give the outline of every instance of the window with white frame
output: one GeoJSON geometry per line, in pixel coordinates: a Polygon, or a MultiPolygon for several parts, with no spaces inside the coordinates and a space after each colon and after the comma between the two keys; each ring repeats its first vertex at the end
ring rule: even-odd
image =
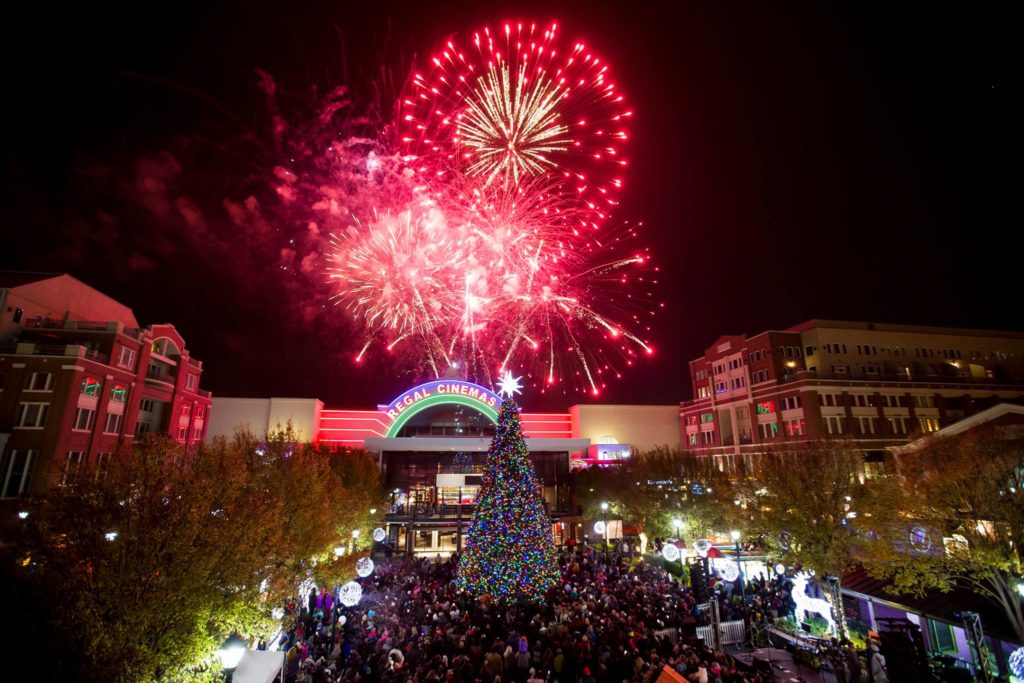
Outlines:
{"type": "Polygon", "coordinates": [[[802,419],[795,419],[785,421],[785,430],[788,437],[802,436],[805,435],[805,421],[802,419]]]}
{"type": "Polygon", "coordinates": [[[73,429],[79,431],[87,431],[92,429],[95,423],[96,410],[80,407],[78,407],[76,413],[73,429]]]}
{"type": "Polygon", "coordinates": [[[186,380],[186,388],[191,391],[195,391],[197,384],[197,377],[195,374],[189,373],[186,380]]]}
{"type": "Polygon", "coordinates": [[[142,399],[140,402],[140,411],[145,412],[154,412],[155,402],[151,399],[142,399]]]}
{"type": "Polygon", "coordinates": [[[181,441],[185,439],[187,435],[188,427],[186,426],[179,426],[177,434],[177,440],[181,441]]]}
{"type": "Polygon", "coordinates": [[[17,427],[25,429],[42,429],[45,423],[50,403],[24,402],[19,404],[16,422],[17,427]]]}
{"type": "Polygon", "coordinates": [[[118,361],[118,365],[131,370],[135,370],[136,355],[136,351],[132,348],[123,345],[120,350],[118,361]]]}
{"type": "Polygon", "coordinates": [[[115,434],[120,431],[123,419],[123,414],[108,413],[105,420],[104,433],[109,434],[115,434]]]}
{"type": "Polygon", "coordinates": [[[831,435],[839,435],[843,434],[843,418],[839,416],[830,416],[825,418],[825,424],[827,433],[831,435]]]}
{"type": "Polygon", "coordinates": [[[24,496],[28,491],[31,480],[34,450],[10,450],[0,458],[0,475],[2,486],[0,490],[0,498],[14,498],[24,496]]]}
{"type": "Polygon", "coordinates": [[[876,418],[872,417],[859,417],[860,434],[875,434],[875,424],[876,418]]]}
{"type": "Polygon", "coordinates": [[[38,392],[48,392],[53,390],[54,382],[54,374],[46,372],[33,372],[29,377],[26,386],[25,391],[38,392]]]}
{"type": "Polygon", "coordinates": [[[890,427],[890,431],[894,434],[907,434],[907,429],[906,418],[902,417],[888,417],[887,419],[890,427]]]}
{"type": "Polygon", "coordinates": [[[65,486],[73,482],[77,477],[82,465],[84,458],[84,452],[80,451],[68,451],[65,456],[65,460],[60,485],[65,486]]]}

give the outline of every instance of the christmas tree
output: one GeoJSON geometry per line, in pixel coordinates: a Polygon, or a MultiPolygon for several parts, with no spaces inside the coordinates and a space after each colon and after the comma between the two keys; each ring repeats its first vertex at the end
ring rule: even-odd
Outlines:
{"type": "Polygon", "coordinates": [[[477,501],[475,514],[468,529],[464,553],[459,562],[457,580],[459,587],[478,595],[487,594],[498,600],[540,598],[559,578],[550,520],[545,511],[536,474],[528,456],[528,450],[523,437],[517,403],[511,395],[518,386],[508,373],[502,383],[503,393],[507,393],[499,412],[496,432],[489,448],[482,486],[477,501]]]}

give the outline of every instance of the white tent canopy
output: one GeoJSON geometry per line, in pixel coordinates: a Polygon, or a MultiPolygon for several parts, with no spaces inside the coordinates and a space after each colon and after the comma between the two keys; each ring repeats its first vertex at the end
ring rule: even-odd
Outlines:
{"type": "Polygon", "coordinates": [[[284,652],[278,651],[246,650],[237,667],[232,677],[233,683],[271,683],[279,677],[283,683],[284,677],[284,652]]]}

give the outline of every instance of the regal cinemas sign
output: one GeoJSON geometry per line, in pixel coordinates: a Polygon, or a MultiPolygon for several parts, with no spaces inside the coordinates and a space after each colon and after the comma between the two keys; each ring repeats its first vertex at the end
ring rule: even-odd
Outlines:
{"type": "Polygon", "coordinates": [[[386,405],[379,405],[378,409],[391,421],[398,419],[403,413],[425,406],[423,404],[434,405],[448,403],[466,405],[468,399],[469,403],[479,403],[482,409],[496,411],[501,404],[501,399],[491,391],[481,386],[461,380],[439,380],[420,385],[408,390],[386,405]]]}

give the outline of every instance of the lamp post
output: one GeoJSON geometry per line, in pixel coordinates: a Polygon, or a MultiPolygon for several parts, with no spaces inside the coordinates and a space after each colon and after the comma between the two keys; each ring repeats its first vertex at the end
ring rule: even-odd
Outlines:
{"type": "Polygon", "coordinates": [[[604,538],[606,561],[607,562],[609,558],[608,545],[608,537],[607,514],[609,506],[608,502],[603,502],[600,504],[603,513],[604,529],[604,538]]]}
{"type": "Polygon", "coordinates": [[[742,533],[738,530],[732,530],[730,535],[735,544],[735,549],[737,560],[737,564],[739,571],[739,575],[738,580],[740,584],[741,596],[744,606],[746,605],[745,590],[745,579],[742,567],[742,559],[741,550],[739,542],[742,533]]]}
{"type": "Polygon", "coordinates": [[[682,552],[683,540],[682,534],[685,527],[685,522],[678,518],[674,518],[672,521],[674,527],[676,528],[677,542],[680,546],[680,554],[679,558],[680,566],[680,583],[683,584],[683,573],[685,566],[684,561],[684,557],[682,552]]]}
{"type": "Polygon", "coordinates": [[[225,675],[225,679],[230,682],[232,680],[234,672],[248,647],[246,641],[236,634],[232,634],[222,645],[217,654],[221,662],[225,675]]]}

